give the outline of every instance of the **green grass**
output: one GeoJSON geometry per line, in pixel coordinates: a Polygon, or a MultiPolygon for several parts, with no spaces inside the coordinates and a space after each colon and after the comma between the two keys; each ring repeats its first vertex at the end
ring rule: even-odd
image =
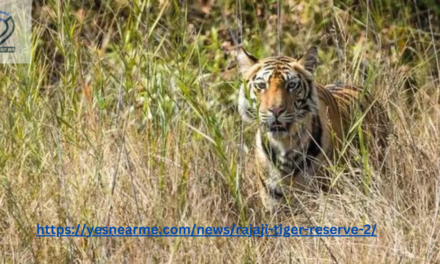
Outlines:
{"type": "MultiPolygon", "coordinates": [[[[363,165],[360,169],[349,164],[343,170],[336,164],[333,170],[341,192],[304,199],[305,214],[275,218],[263,212],[254,180],[252,150],[255,127],[242,125],[236,109],[239,75],[234,69],[226,70],[233,58],[222,48],[229,39],[229,29],[237,33],[235,12],[242,15],[244,46],[258,57],[277,54],[276,1],[241,3],[241,13],[233,0],[216,2],[207,16],[200,14],[200,2],[184,6],[178,1],[63,1],[35,1],[33,10],[32,65],[0,65],[0,207],[0,259],[6,262],[122,262],[202,262],[216,263],[319,262],[363,263],[440,262],[439,233],[440,105],[438,56],[440,30],[437,16],[428,17],[422,5],[415,13],[413,3],[402,2],[400,8],[394,7],[395,1],[343,1],[332,6],[326,1],[297,1],[293,4],[283,1],[281,45],[284,55],[299,56],[311,45],[318,45],[320,62],[316,77],[318,82],[326,84],[337,80],[364,85],[385,107],[392,119],[395,133],[386,152],[386,174],[380,169],[382,162],[369,155],[370,150],[362,149],[357,157],[363,165]],[[377,238],[36,238],[36,225],[74,226],[84,223],[90,226],[218,226],[275,224],[306,226],[359,226],[377,223],[377,238]]],[[[437,12],[434,5],[430,14],[437,12]]]]}

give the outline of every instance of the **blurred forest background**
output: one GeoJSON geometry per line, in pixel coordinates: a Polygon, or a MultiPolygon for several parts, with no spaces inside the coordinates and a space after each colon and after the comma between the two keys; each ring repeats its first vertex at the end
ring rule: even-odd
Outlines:
{"type": "Polygon", "coordinates": [[[344,263],[440,263],[440,229],[439,218],[440,196],[440,2],[435,0],[351,0],[243,1],[85,0],[38,0],[33,2],[32,64],[26,65],[0,65],[0,216],[0,259],[6,262],[139,262],[266,263],[270,262],[313,263],[339,262],[344,263]],[[367,153],[359,153],[355,163],[363,166],[334,166],[334,178],[343,191],[306,199],[303,212],[297,215],[275,218],[262,211],[252,173],[253,128],[242,124],[236,110],[237,91],[240,82],[231,50],[239,43],[254,55],[261,57],[282,53],[297,58],[312,45],[318,46],[320,63],[316,75],[316,81],[325,84],[339,81],[360,85],[375,95],[391,116],[395,133],[384,160],[376,160],[367,153]],[[36,225],[73,226],[84,223],[90,226],[218,226],[276,224],[303,226],[360,226],[377,223],[376,238],[301,237],[279,238],[204,238],[142,237],[46,238],[36,237],[36,225]],[[380,171],[383,162],[389,168],[385,174],[380,171]]]}

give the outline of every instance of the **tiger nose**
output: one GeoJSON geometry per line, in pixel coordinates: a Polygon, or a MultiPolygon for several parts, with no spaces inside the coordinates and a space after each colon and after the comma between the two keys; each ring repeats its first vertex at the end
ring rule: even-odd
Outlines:
{"type": "Polygon", "coordinates": [[[269,111],[273,113],[273,115],[277,117],[278,116],[279,116],[286,110],[285,107],[272,107],[274,108],[270,108],[269,111]]]}

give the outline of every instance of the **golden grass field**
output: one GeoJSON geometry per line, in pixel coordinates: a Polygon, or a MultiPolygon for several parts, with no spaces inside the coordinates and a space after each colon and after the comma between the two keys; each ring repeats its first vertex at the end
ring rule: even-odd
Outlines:
{"type": "Polygon", "coordinates": [[[280,1],[280,24],[277,28],[277,1],[152,1],[136,0],[100,1],[40,0],[33,3],[32,63],[28,65],[0,65],[0,259],[6,263],[96,262],[139,263],[440,263],[440,46],[439,5],[434,2],[425,5],[411,1],[344,1],[316,0],[280,1]],[[255,127],[243,125],[235,107],[240,79],[227,48],[234,45],[231,35],[240,40],[239,31],[247,50],[258,56],[268,56],[276,53],[279,45],[284,54],[296,57],[313,45],[318,46],[320,63],[316,75],[317,81],[324,84],[339,81],[362,85],[383,104],[392,121],[393,131],[384,160],[378,160],[367,152],[358,153],[351,166],[333,166],[334,176],[340,191],[307,198],[300,213],[288,216],[271,215],[263,211],[252,174],[253,164],[252,153],[255,127]],[[376,237],[254,237],[250,238],[98,237],[36,237],[36,225],[73,226],[84,223],[90,226],[216,226],[276,224],[303,226],[360,226],[377,223],[376,237]]]}

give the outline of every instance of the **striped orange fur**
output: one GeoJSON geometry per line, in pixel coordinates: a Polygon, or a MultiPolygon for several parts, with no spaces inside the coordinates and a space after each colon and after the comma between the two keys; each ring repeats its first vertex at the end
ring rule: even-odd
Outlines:
{"type": "Polygon", "coordinates": [[[262,59],[257,59],[241,48],[237,51],[237,59],[243,82],[240,88],[238,107],[239,113],[244,121],[258,124],[259,128],[256,137],[256,148],[257,164],[261,169],[258,178],[260,189],[264,204],[270,209],[289,197],[291,191],[308,190],[322,185],[326,178],[323,168],[337,159],[348,136],[352,126],[357,120],[362,119],[362,127],[372,140],[373,145],[385,146],[385,139],[388,133],[388,117],[372,96],[361,88],[343,84],[334,84],[323,86],[315,82],[313,73],[317,65],[317,48],[311,47],[302,58],[298,60],[284,56],[270,57],[262,59]],[[318,180],[323,177],[324,181],[318,180]]]}

